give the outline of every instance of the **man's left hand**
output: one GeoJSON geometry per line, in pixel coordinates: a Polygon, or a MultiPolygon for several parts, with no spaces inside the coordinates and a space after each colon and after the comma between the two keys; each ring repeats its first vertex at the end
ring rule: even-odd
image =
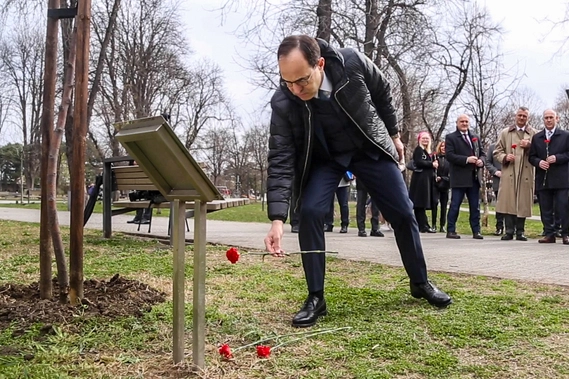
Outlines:
{"type": "Polygon", "coordinates": [[[555,155],[551,155],[547,157],[546,161],[550,164],[552,164],[556,162],[556,157],[555,155]]]}
{"type": "Polygon", "coordinates": [[[530,146],[531,145],[529,140],[527,139],[522,139],[521,141],[520,139],[519,145],[520,143],[520,147],[525,148],[529,148],[530,146]]]}
{"type": "Polygon", "coordinates": [[[404,157],[404,148],[403,144],[400,139],[400,136],[398,135],[394,136],[393,135],[392,139],[398,154],[398,161],[403,161],[404,157]]]}
{"type": "Polygon", "coordinates": [[[485,164],[484,163],[481,159],[477,159],[476,164],[476,166],[481,167],[485,164]]]}

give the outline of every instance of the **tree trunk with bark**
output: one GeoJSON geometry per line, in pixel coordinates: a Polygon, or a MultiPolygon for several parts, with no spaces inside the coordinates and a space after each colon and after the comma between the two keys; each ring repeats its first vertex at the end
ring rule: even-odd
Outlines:
{"type": "Polygon", "coordinates": [[[316,12],[318,19],[318,23],[317,38],[320,38],[330,43],[331,30],[332,14],[332,0],[319,0],[316,12]]]}
{"type": "Polygon", "coordinates": [[[68,297],[69,280],[64,246],[62,241],[56,204],[57,180],[57,172],[61,143],[64,132],[67,115],[72,101],[74,70],[75,66],[76,50],[76,44],[75,31],[71,36],[68,59],[65,63],[62,98],[58,114],[57,122],[51,143],[48,164],[47,191],[48,189],[48,210],[51,223],[51,235],[58,272],[58,282],[60,290],[59,295],[59,299],[61,303],[67,303],[68,297]]]}
{"type": "MultiPolygon", "coordinates": [[[[41,204],[40,227],[40,297],[44,299],[48,299],[52,297],[52,284],[51,280],[52,272],[51,262],[52,252],[50,241],[50,234],[51,224],[48,212],[48,201],[47,182],[48,170],[49,150],[51,142],[54,117],[55,93],[57,71],[58,21],[56,18],[48,18],[46,34],[45,65],[43,103],[41,122],[42,146],[41,175],[41,204]]],[[[59,0],[48,0],[48,7],[51,9],[58,8],[59,4],[59,0]]]]}

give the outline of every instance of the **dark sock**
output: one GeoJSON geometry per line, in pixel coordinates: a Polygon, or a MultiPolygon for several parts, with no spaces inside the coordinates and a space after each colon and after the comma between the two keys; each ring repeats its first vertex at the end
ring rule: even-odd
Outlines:
{"type": "Polygon", "coordinates": [[[320,299],[323,298],[323,292],[324,294],[323,290],[320,291],[310,292],[310,295],[314,296],[320,299]]]}

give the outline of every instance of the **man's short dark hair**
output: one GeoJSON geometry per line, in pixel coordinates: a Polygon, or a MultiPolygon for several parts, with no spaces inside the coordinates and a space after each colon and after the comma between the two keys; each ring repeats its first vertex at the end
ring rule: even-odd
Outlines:
{"type": "Polygon", "coordinates": [[[286,37],[279,46],[277,53],[277,57],[279,60],[281,56],[286,56],[295,49],[299,49],[305,58],[308,62],[310,66],[316,66],[321,55],[320,48],[315,38],[313,38],[307,35],[294,35],[286,37]]]}

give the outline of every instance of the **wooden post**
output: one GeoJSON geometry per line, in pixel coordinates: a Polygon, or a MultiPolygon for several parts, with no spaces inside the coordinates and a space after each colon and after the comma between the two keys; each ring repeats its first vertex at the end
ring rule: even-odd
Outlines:
{"type": "Polygon", "coordinates": [[[112,186],[113,188],[112,179],[112,163],[109,161],[105,161],[103,171],[103,238],[110,238],[112,234],[112,186]]]}
{"type": "Polygon", "coordinates": [[[185,202],[177,199],[172,202],[172,217],[173,222],[172,229],[173,253],[173,358],[175,364],[182,362],[184,355],[184,345],[185,335],[184,331],[185,317],[185,202]]]}
{"type": "Polygon", "coordinates": [[[205,289],[206,267],[206,224],[207,204],[205,201],[195,200],[194,227],[194,267],[193,290],[193,308],[192,351],[194,368],[203,369],[205,364],[205,289]]]}
{"type": "Polygon", "coordinates": [[[87,132],[87,114],[90,38],[91,8],[91,0],[80,0],[78,4],[77,17],[77,40],[75,100],[74,113],[72,166],[71,171],[71,204],[70,227],[70,289],[69,294],[71,304],[78,304],[83,297],[83,241],[84,201],[86,188],[85,183],[85,140],[87,132]]]}
{"type": "MultiPolygon", "coordinates": [[[[55,96],[57,73],[58,29],[59,23],[57,18],[52,17],[48,17],[46,35],[45,64],[43,99],[41,120],[42,150],[41,166],[40,170],[41,180],[40,242],[40,297],[44,299],[52,298],[52,252],[51,237],[50,233],[51,225],[48,212],[47,181],[49,152],[53,135],[55,96]]],[[[49,9],[59,8],[59,0],[49,0],[48,5],[49,9]]],[[[24,163],[22,158],[22,173],[24,163]]],[[[23,195],[23,184],[22,186],[22,197],[23,195]]]]}

